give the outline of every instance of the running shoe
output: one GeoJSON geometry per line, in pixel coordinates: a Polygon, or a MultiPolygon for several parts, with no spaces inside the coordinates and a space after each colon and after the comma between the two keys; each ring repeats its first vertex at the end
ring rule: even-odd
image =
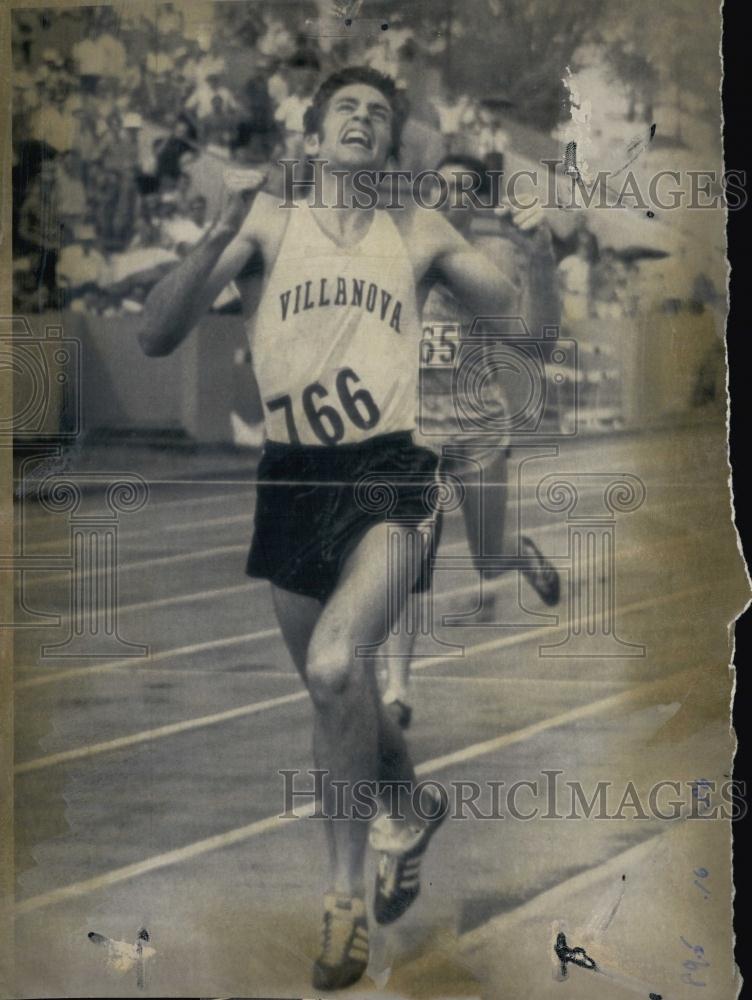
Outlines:
{"type": "Polygon", "coordinates": [[[420,863],[431,839],[447,816],[449,803],[446,793],[442,790],[434,797],[436,806],[433,816],[417,829],[405,823],[372,824],[370,842],[381,853],[377,869],[374,899],[374,916],[379,924],[389,924],[400,918],[420,893],[420,863]]]}
{"type": "Polygon", "coordinates": [[[314,965],[312,981],[314,988],[324,990],[343,989],[358,981],[366,970],[369,956],[368,931],[365,902],[361,899],[329,894],[325,896],[325,906],[322,929],[322,951],[314,965]]]}
{"type": "Polygon", "coordinates": [[[560,579],[557,570],[546,558],[529,536],[521,536],[522,556],[535,562],[535,565],[522,570],[523,574],[531,586],[546,605],[551,606],[556,605],[560,598],[560,579]]]}

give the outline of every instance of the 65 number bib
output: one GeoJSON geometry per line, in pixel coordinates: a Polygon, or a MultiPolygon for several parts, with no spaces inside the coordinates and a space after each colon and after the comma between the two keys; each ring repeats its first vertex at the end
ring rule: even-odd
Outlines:
{"type": "Polygon", "coordinates": [[[360,430],[370,430],[378,424],[381,415],[378,406],[369,392],[364,388],[353,388],[362,380],[352,368],[344,368],[337,374],[334,388],[341,410],[329,402],[321,402],[330,397],[330,390],[319,382],[312,382],[303,389],[298,406],[294,405],[292,397],[288,394],[278,396],[264,403],[270,413],[283,410],[289,442],[293,444],[301,443],[296,415],[300,418],[300,412],[317,439],[324,445],[334,445],[342,440],[346,432],[345,419],[360,430]]]}

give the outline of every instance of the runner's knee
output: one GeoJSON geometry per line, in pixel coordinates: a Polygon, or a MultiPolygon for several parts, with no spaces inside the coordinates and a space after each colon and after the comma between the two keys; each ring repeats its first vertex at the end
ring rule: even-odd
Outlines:
{"type": "Polygon", "coordinates": [[[353,660],[352,653],[345,643],[335,642],[309,649],[306,671],[310,693],[315,703],[320,707],[326,707],[343,695],[351,682],[353,671],[353,660]]]}

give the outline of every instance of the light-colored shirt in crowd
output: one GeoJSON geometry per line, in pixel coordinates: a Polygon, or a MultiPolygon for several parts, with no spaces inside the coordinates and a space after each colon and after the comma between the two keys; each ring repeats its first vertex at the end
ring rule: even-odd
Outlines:
{"type": "Polygon", "coordinates": [[[105,285],[108,279],[109,268],[105,259],[96,249],[92,248],[87,251],[81,244],[73,243],[63,248],[58,256],[57,271],[58,279],[72,289],[78,288],[86,284],[105,285]]]}
{"type": "Polygon", "coordinates": [[[559,265],[558,270],[562,293],[562,308],[565,321],[574,322],[584,320],[588,313],[588,302],[590,266],[587,260],[576,254],[572,254],[562,259],[559,265]]]}
{"type": "Polygon", "coordinates": [[[310,97],[303,97],[293,94],[283,100],[278,106],[275,112],[275,120],[283,124],[287,131],[303,133],[304,128],[303,120],[305,112],[310,104],[310,97]]]}
{"type": "Polygon", "coordinates": [[[46,143],[59,152],[65,152],[74,147],[74,139],[77,129],[77,121],[73,114],[54,105],[46,104],[32,114],[30,121],[30,137],[46,143]]]}
{"type": "Polygon", "coordinates": [[[82,216],[86,213],[87,197],[85,188],[81,179],[70,174],[66,169],[59,167],[56,171],[56,185],[61,214],[69,216],[82,216]]]}
{"type": "Polygon", "coordinates": [[[87,38],[73,46],[72,53],[80,74],[111,77],[121,77],[125,72],[127,63],[125,47],[113,35],[104,34],[94,39],[87,38]]]}
{"type": "Polygon", "coordinates": [[[465,95],[461,95],[459,99],[454,103],[446,103],[437,99],[431,102],[437,112],[439,119],[439,126],[443,135],[453,135],[459,132],[463,116],[470,106],[469,98],[465,95]]]}
{"type": "Polygon", "coordinates": [[[206,83],[202,82],[186,102],[186,110],[194,111],[199,119],[205,118],[212,113],[212,99],[217,96],[221,96],[225,110],[234,110],[239,108],[234,96],[228,88],[221,86],[214,90],[206,83]]]}
{"type": "Polygon", "coordinates": [[[267,80],[267,88],[270,98],[276,106],[280,104],[289,96],[289,90],[287,82],[284,76],[281,72],[277,71],[267,80]]]}

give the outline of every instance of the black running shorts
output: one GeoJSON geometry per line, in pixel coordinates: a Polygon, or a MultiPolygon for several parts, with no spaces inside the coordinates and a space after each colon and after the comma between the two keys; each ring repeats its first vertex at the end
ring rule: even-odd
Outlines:
{"type": "MultiPolygon", "coordinates": [[[[422,520],[435,516],[436,455],[427,449],[414,444],[409,431],[374,437],[366,442],[333,447],[296,445],[266,442],[259,465],[254,532],[246,569],[248,576],[267,579],[280,588],[326,601],[335,588],[344,562],[367,531],[377,523],[403,519],[422,520]]],[[[425,566],[414,588],[423,591],[430,586],[430,567],[425,566]]]]}

